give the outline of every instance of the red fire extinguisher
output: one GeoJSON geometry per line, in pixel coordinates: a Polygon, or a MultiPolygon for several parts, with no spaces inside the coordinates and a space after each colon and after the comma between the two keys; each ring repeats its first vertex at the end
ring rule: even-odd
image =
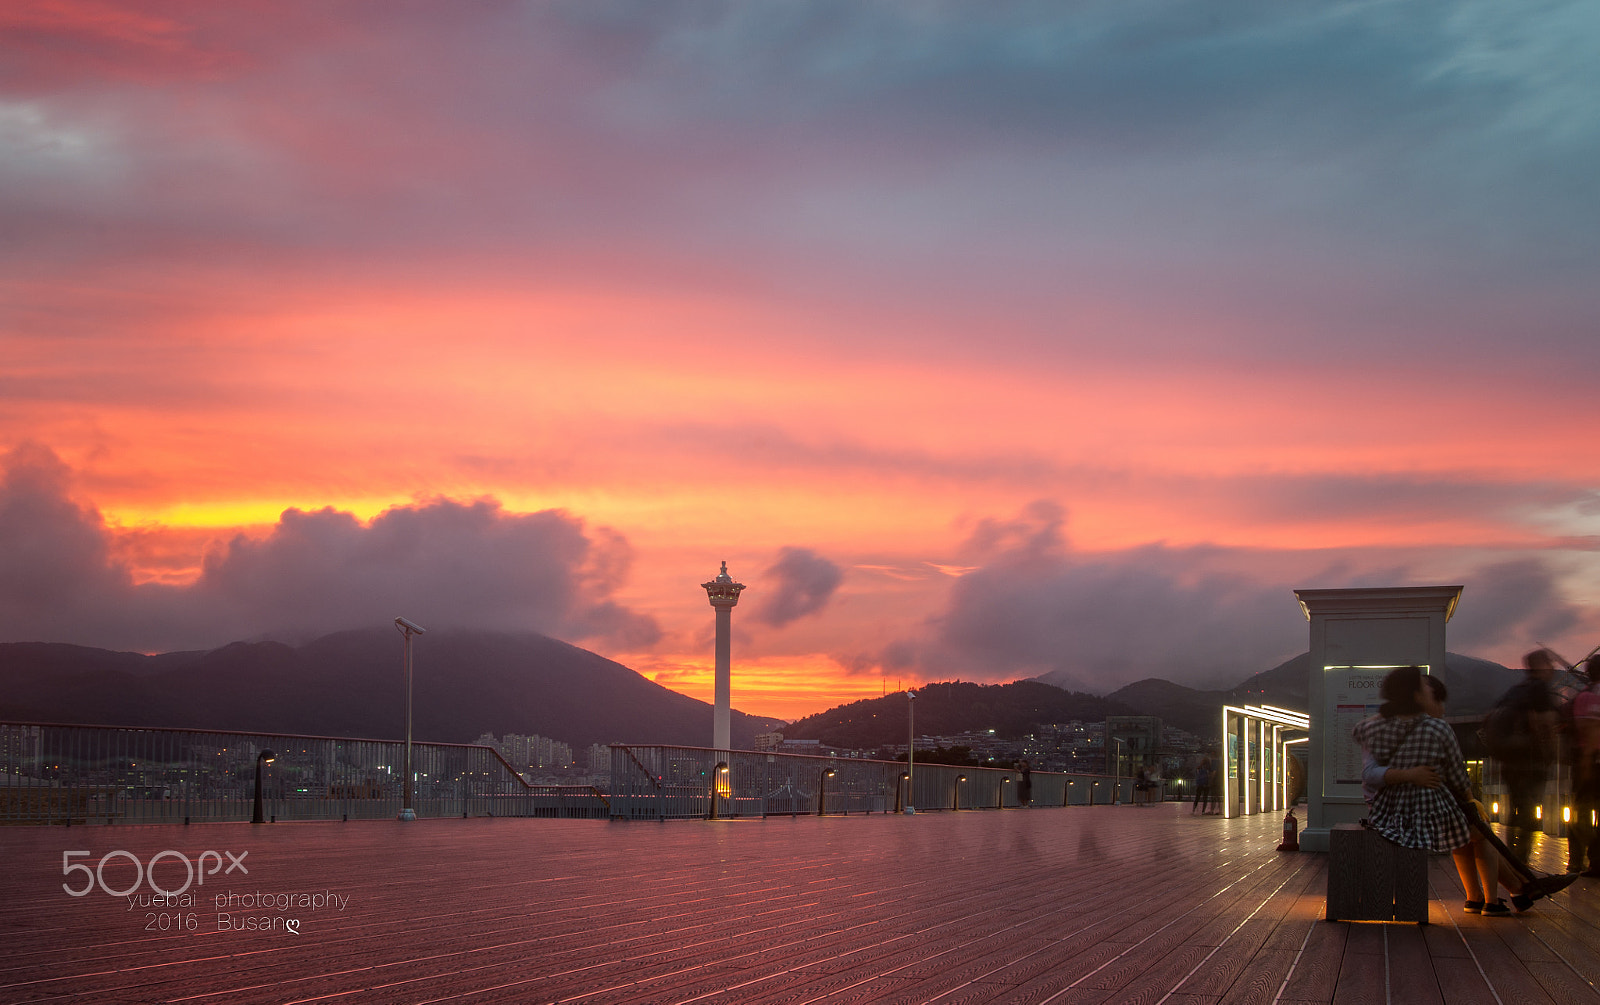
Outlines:
{"type": "Polygon", "coordinates": [[[1298,851],[1298,822],[1292,809],[1284,817],[1282,843],[1277,847],[1277,851],[1298,851]]]}

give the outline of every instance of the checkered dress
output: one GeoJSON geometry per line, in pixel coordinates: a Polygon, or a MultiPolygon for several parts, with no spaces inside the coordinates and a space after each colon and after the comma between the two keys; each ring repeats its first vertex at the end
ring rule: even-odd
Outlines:
{"type": "Polygon", "coordinates": [[[1411,784],[1388,785],[1377,792],[1368,820],[1370,826],[1388,839],[1404,847],[1446,852],[1469,843],[1469,825],[1450,792],[1469,792],[1470,788],[1458,743],[1451,727],[1437,717],[1375,716],[1358,723],[1353,732],[1354,738],[1379,762],[1396,769],[1432,765],[1438,768],[1446,788],[1427,788],[1411,784]]]}

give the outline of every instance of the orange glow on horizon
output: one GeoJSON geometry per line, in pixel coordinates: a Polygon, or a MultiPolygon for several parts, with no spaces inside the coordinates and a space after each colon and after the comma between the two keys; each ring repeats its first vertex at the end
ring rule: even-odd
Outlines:
{"type": "MultiPolygon", "coordinates": [[[[883,695],[884,678],[876,674],[852,673],[825,655],[774,656],[740,659],[736,653],[731,670],[732,707],[748,714],[792,721],[839,705],[883,695]]],[[[709,703],[713,701],[714,664],[702,657],[687,655],[640,654],[634,657],[623,655],[613,657],[665,687],[709,703]]]]}

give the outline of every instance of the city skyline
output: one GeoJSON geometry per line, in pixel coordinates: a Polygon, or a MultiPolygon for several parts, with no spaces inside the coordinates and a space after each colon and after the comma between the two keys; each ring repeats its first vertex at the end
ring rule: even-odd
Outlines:
{"type": "Polygon", "coordinates": [[[445,9],[285,3],[261,10],[186,3],[22,2],[1,11],[0,262],[0,641],[61,641],[151,653],[384,624],[401,614],[428,626],[538,631],[584,646],[693,697],[711,700],[713,619],[700,586],[721,564],[750,589],[733,617],[733,707],[786,720],[923,680],[1005,681],[1057,671],[1100,694],[1145,676],[1228,687],[1307,648],[1293,588],[1463,583],[1449,648],[1510,664],[1539,642],[1578,658],[1600,639],[1600,414],[1587,391],[1600,366],[1600,206],[1592,173],[1600,16],[1580,4],[1407,6],[956,5],[514,4],[445,9]]]}

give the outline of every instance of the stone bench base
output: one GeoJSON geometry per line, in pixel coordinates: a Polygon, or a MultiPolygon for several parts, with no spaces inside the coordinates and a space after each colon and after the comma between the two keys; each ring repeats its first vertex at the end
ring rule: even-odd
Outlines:
{"type": "Polygon", "coordinates": [[[1326,919],[1330,921],[1400,921],[1428,924],[1428,852],[1400,847],[1373,831],[1356,824],[1339,824],[1330,831],[1326,919]]]}

